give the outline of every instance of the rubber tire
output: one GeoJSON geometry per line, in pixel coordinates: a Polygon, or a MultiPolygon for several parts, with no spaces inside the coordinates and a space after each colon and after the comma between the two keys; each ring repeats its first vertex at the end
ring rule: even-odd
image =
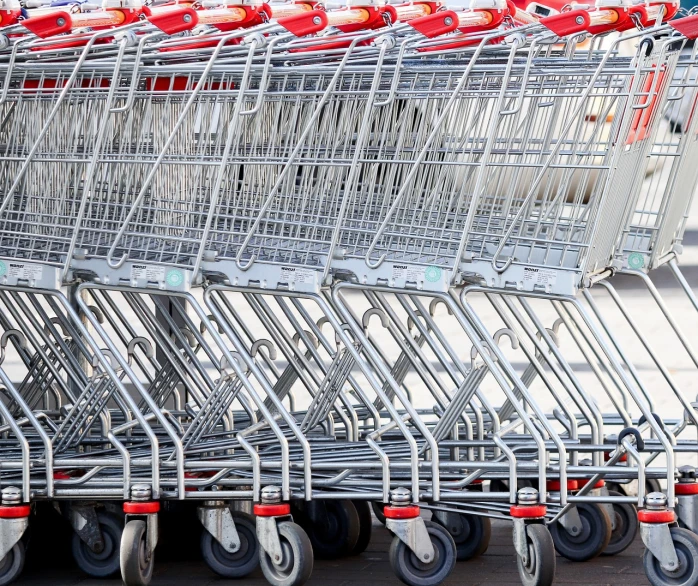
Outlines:
{"type": "Polygon", "coordinates": [[[125,526],[122,535],[120,551],[120,566],[122,579],[125,586],[147,586],[152,578],[154,562],[154,553],[152,551],[149,562],[145,561],[147,526],[144,520],[137,519],[129,521],[125,526]]]}
{"type": "Polygon", "coordinates": [[[372,535],[372,527],[373,521],[371,513],[371,507],[367,501],[363,501],[353,500],[352,503],[356,509],[359,520],[359,534],[355,545],[350,555],[358,555],[364,552],[367,548],[369,546],[372,535]]]}
{"type": "Polygon", "coordinates": [[[302,512],[300,516],[299,523],[306,533],[312,546],[315,558],[322,559],[336,559],[351,555],[358,541],[360,530],[360,521],[358,513],[352,502],[348,500],[327,500],[322,504],[326,507],[327,515],[326,523],[314,523],[302,512]]]}
{"type": "MultiPolygon", "coordinates": [[[[466,561],[484,554],[488,548],[491,536],[491,523],[490,518],[464,513],[458,515],[461,523],[460,527],[454,532],[450,527],[444,527],[450,534],[453,539],[456,546],[456,557],[457,561],[466,561]]],[[[443,526],[437,516],[433,514],[432,519],[433,522],[443,526]]]]}
{"type": "Polygon", "coordinates": [[[234,553],[228,553],[205,527],[201,533],[200,545],[203,559],[211,570],[220,576],[233,579],[246,577],[258,567],[260,557],[259,550],[260,550],[256,535],[256,524],[254,518],[249,514],[238,511],[233,511],[232,515],[240,540],[240,549],[234,553]]]}
{"type": "Polygon", "coordinates": [[[391,565],[395,574],[401,581],[409,586],[433,586],[441,583],[448,578],[455,566],[456,560],[456,546],[450,534],[444,527],[430,521],[424,521],[435,550],[435,556],[433,561],[427,564],[420,562],[406,544],[396,536],[394,537],[389,550],[389,557],[391,565]]]}
{"type": "Polygon", "coordinates": [[[698,583],[698,536],[687,529],[673,527],[670,529],[673,542],[680,562],[679,569],[676,573],[668,574],[662,569],[659,562],[648,549],[644,552],[643,564],[649,582],[654,586],[692,586],[698,583]]]}
{"type": "Polygon", "coordinates": [[[260,566],[265,577],[272,586],[300,586],[308,581],[312,573],[313,567],[313,555],[312,546],[307,535],[300,526],[290,521],[284,521],[277,524],[281,545],[284,555],[281,566],[275,566],[267,553],[260,547],[260,566]]]}
{"type": "Polygon", "coordinates": [[[645,482],[645,496],[652,492],[663,492],[661,485],[658,479],[652,478],[647,478],[645,482]]]}
{"type": "Polygon", "coordinates": [[[578,503],[576,504],[582,523],[582,531],[576,536],[571,536],[559,522],[551,523],[550,530],[556,551],[562,556],[572,561],[580,562],[592,559],[601,554],[607,547],[611,538],[611,521],[606,511],[595,503],[578,503]]]}
{"type": "Polygon", "coordinates": [[[371,507],[375,516],[379,522],[383,525],[387,522],[384,514],[384,508],[385,506],[382,502],[371,502],[371,507]]]}
{"type": "MultiPolygon", "coordinates": [[[[601,555],[605,556],[616,555],[626,550],[634,541],[639,529],[639,522],[637,516],[637,510],[635,506],[629,503],[613,503],[616,523],[616,528],[612,530],[611,539],[601,555]]],[[[623,496],[621,493],[609,490],[609,495],[617,497],[623,496]]]]}
{"type": "Polygon", "coordinates": [[[552,537],[547,527],[542,524],[531,524],[526,526],[526,530],[529,556],[529,564],[525,565],[521,557],[517,555],[517,565],[521,581],[523,586],[552,586],[555,577],[556,555],[552,537]]]}
{"type": "Polygon", "coordinates": [[[13,547],[0,561],[0,586],[4,586],[11,583],[17,579],[22,572],[25,563],[26,555],[25,548],[21,539],[13,547]]]}
{"type": "Polygon", "coordinates": [[[97,578],[104,578],[112,576],[119,572],[120,566],[120,547],[123,529],[121,519],[115,515],[101,510],[97,516],[104,543],[104,549],[99,553],[93,552],[83,540],[74,531],[71,540],[71,548],[73,557],[79,568],[87,575],[97,578]]]}

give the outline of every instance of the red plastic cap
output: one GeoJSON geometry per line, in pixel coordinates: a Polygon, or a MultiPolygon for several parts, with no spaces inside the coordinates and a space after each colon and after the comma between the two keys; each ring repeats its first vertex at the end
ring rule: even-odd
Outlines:
{"type": "Polygon", "coordinates": [[[668,24],[688,39],[694,39],[698,38],[698,14],[670,21],[668,24]]]}
{"type": "Polygon", "coordinates": [[[675,520],[675,514],[673,510],[669,510],[657,511],[645,509],[638,511],[638,520],[642,523],[673,523],[675,520]]]}
{"type": "Polygon", "coordinates": [[[253,511],[256,516],[265,517],[270,517],[285,516],[290,514],[290,505],[287,503],[283,503],[279,504],[254,504],[253,511]]]}
{"type": "Polygon", "coordinates": [[[313,10],[311,11],[278,19],[277,23],[283,27],[291,33],[298,37],[314,34],[325,29],[328,25],[328,19],[326,13],[320,10],[313,10]]]}
{"type": "Polygon", "coordinates": [[[692,482],[688,483],[675,483],[675,495],[694,495],[698,494],[698,482],[692,482]]]}
{"type": "Polygon", "coordinates": [[[409,23],[413,28],[425,36],[431,38],[452,32],[458,27],[458,17],[455,12],[448,10],[411,20],[409,23]]]}
{"type": "Polygon", "coordinates": [[[387,519],[409,519],[418,517],[420,514],[420,508],[416,505],[409,506],[402,506],[400,507],[384,506],[384,514],[387,519]]]}
{"type": "Polygon", "coordinates": [[[69,13],[64,11],[60,11],[34,17],[21,21],[22,26],[41,38],[46,38],[70,31],[72,27],[72,20],[69,13]]]}
{"type": "Polygon", "coordinates": [[[169,10],[153,12],[148,17],[148,21],[166,34],[171,35],[191,29],[198,24],[198,16],[195,10],[189,7],[179,7],[169,10]]]}
{"type": "Polygon", "coordinates": [[[510,515],[515,518],[543,518],[547,513],[547,507],[544,505],[517,505],[510,507],[510,515]]]}
{"type": "Polygon", "coordinates": [[[591,24],[591,21],[587,10],[572,10],[566,12],[540,19],[540,23],[560,37],[571,35],[586,31],[591,24]]]}
{"type": "MultiPolygon", "coordinates": [[[[561,488],[561,483],[558,481],[547,481],[546,485],[548,491],[560,492],[561,488]]],[[[567,491],[575,491],[579,489],[579,482],[576,480],[567,480],[567,491]]]]}
{"type": "Polygon", "coordinates": [[[30,505],[19,505],[17,506],[0,506],[0,519],[4,519],[25,518],[30,515],[30,505]]]}
{"type": "Polygon", "coordinates": [[[160,510],[160,505],[159,501],[148,501],[144,502],[124,502],[123,507],[124,514],[149,514],[158,513],[160,510]]]}

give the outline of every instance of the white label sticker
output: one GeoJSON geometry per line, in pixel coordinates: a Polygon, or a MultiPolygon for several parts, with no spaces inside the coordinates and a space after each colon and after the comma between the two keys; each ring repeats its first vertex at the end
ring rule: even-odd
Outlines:
{"type": "Polygon", "coordinates": [[[552,286],[556,284],[557,271],[550,269],[525,267],[523,280],[525,285],[535,285],[552,286]]]}
{"type": "Polygon", "coordinates": [[[8,262],[7,276],[21,280],[37,280],[41,279],[43,272],[43,266],[39,265],[19,262],[8,262]]]}
{"type": "Polygon", "coordinates": [[[392,279],[396,281],[418,282],[424,281],[425,275],[425,267],[420,266],[416,266],[396,264],[397,265],[393,265],[392,274],[392,279]]]}
{"type": "Polygon", "coordinates": [[[315,271],[308,269],[304,269],[296,267],[281,267],[281,282],[307,284],[312,285],[315,281],[314,277],[315,275],[315,271]]]}
{"type": "Polygon", "coordinates": [[[131,281],[163,282],[165,279],[165,267],[155,265],[133,264],[131,270],[131,281]]]}

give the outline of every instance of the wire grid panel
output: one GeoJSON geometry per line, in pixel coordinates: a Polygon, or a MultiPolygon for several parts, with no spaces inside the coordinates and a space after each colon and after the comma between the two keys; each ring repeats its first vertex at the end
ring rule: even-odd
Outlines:
{"type": "Polygon", "coordinates": [[[94,69],[79,72],[69,84],[73,66],[29,67],[20,64],[6,77],[7,97],[0,107],[3,122],[0,132],[0,183],[4,196],[0,210],[0,256],[10,259],[20,259],[60,266],[64,266],[79,207],[79,198],[85,188],[84,181],[91,154],[97,149],[98,130],[106,113],[109,85],[126,83],[126,76],[114,75],[113,71],[94,69]]]}
{"type": "Polygon", "coordinates": [[[658,267],[675,250],[675,246],[682,238],[686,215],[690,206],[698,173],[698,167],[693,163],[698,147],[697,125],[698,119],[694,114],[698,93],[695,80],[695,57],[693,53],[682,57],[675,71],[661,123],[650,155],[651,159],[638,201],[638,205],[626,230],[618,255],[625,268],[647,270],[658,267]]]}
{"type": "Polygon", "coordinates": [[[455,64],[451,70],[409,70],[415,81],[400,84],[391,119],[379,118],[376,145],[372,144],[362,168],[363,181],[353,188],[341,228],[340,245],[345,260],[333,262],[333,267],[353,270],[361,280],[388,282],[398,287],[408,281],[423,287],[447,288],[449,271],[460,266],[465,241],[467,257],[488,265],[504,235],[514,230],[506,240],[505,257],[523,258],[529,264],[573,263],[585,246],[584,235],[589,209],[586,191],[606,176],[611,155],[609,149],[620,120],[609,130],[593,112],[610,112],[622,108],[634,70],[628,60],[611,60],[598,72],[599,62],[562,59],[515,59],[510,69],[502,59],[483,60],[471,69],[465,81],[457,85],[467,64],[455,64]]]}

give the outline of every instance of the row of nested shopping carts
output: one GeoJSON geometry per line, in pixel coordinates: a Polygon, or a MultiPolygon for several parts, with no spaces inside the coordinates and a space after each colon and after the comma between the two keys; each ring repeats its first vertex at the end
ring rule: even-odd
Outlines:
{"type": "Polygon", "coordinates": [[[653,585],[698,585],[697,408],[671,361],[681,354],[696,374],[698,356],[686,331],[698,302],[677,263],[698,170],[697,16],[681,14],[672,2],[520,9],[494,0],[478,0],[466,6],[428,2],[399,5],[366,2],[336,9],[305,3],[65,4],[22,6],[6,0],[0,10],[0,425],[0,586],[18,578],[42,517],[57,509],[73,529],[72,549],[76,562],[91,577],[120,574],[128,586],[151,582],[160,516],[196,514],[203,559],[220,576],[242,578],[260,566],[269,584],[295,586],[310,579],[314,558],[356,555],[368,546],[373,511],[393,534],[389,560],[398,578],[410,586],[431,586],[446,580],[458,561],[486,552],[493,519],[510,520],[521,583],[544,586],[554,582],[556,552],[575,562],[622,552],[641,534],[646,575],[653,585]],[[649,310],[657,311],[671,345],[669,355],[643,323],[649,310]],[[678,287],[668,297],[650,278],[652,270],[673,274],[678,287]],[[650,364],[636,367],[638,348],[650,364]],[[627,296],[630,280],[642,287],[627,296]]]}

